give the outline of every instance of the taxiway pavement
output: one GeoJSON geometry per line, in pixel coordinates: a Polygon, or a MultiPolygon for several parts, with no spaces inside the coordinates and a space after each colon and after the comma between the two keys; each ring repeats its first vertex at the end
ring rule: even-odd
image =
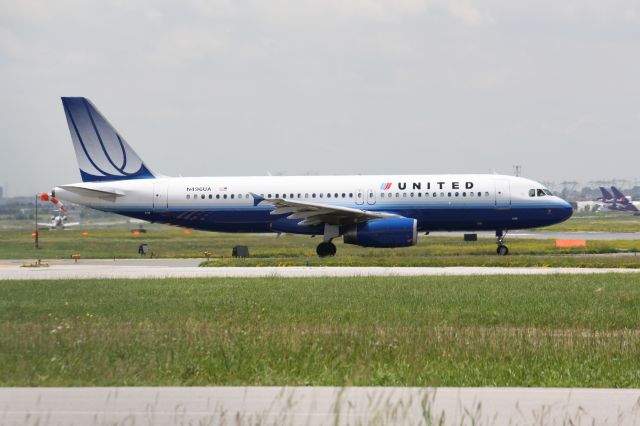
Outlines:
{"type": "Polygon", "coordinates": [[[638,270],[619,268],[555,268],[533,267],[295,267],[197,267],[202,259],[152,259],[98,260],[89,259],[76,262],[64,260],[50,261],[47,267],[24,267],[25,261],[0,261],[0,280],[34,280],[79,279],[121,279],[234,277],[238,278],[257,277],[356,277],[379,276],[445,276],[505,275],[593,274],[612,273],[640,273],[638,270]]]}
{"type": "Polygon", "coordinates": [[[238,424],[318,425],[325,424],[472,424],[480,425],[559,424],[586,425],[601,424],[631,425],[640,423],[640,389],[496,388],[480,388],[318,387],[137,387],[107,388],[101,387],[77,388],[0,388],[0,422],[7,425],[32,424],[66,425],[71,424],[238,424]]]}

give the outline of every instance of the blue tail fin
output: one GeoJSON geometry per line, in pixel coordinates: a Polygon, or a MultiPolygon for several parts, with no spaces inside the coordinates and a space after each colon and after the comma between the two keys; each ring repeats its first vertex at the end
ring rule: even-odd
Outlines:
{"type": "Polygon", "coordinates": [[[83,182],[155,178],[154,174],[147,168],[140,158],[115,129],[88,99],[81,97],[61,97],[83,182]]]}
{"type": "Polygon", "coordinates": [[[600,190],[602,194],[602,201],[609,201],[613,200],[613,195],[607,190],[603,187],[599,187],[600,190]]]}
{"type": "Polygon", "coordinates": [[[616,199],[616,201],[624,205],[629,204],[629,201],[625,195],[619,190],[614,186],[612,186],[611,189],[616,199]]]}

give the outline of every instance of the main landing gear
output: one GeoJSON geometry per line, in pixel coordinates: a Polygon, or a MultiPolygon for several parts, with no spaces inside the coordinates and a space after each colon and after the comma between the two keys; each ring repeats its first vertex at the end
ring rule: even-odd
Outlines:
{"type": "Polygon", "coordinates": [[[338,226],[334,225],[325,224],[324,229],[323,242],[318,245],[316,251],[317,255],[321,258],[327,257],[335,255],[337,250],[335,245],[331,242],[333,238],[340,236],[340,231],[338,226]]]}
{"type": "Polygon", "coordinates": [[[509,253],[509,249],[505,244],[504,246],[504,241],[506,237],[507,231],[505,230],[497,230],[496,233],[496,237],[498,248],[497,246],[496,253],[501,256],[505,256],[509,253]]]}
{"type": "Polygon", "coordinates": [[[335,245],[331,242],[321,242],[317,247],[316,251],[318,256],[321,258],[327,257],[335,255],[337,250],[335,245]]]}

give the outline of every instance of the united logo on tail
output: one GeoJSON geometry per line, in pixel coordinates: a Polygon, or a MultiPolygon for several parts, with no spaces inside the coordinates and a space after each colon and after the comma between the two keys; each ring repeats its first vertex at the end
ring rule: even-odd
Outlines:
{"type": "Polygon", "coordinates": [[[155,178],[154,174],[149,170],[135,152],[90,101],[83,97],[63,97],[62,101],[83,182],[105,181],[155,178]]]}

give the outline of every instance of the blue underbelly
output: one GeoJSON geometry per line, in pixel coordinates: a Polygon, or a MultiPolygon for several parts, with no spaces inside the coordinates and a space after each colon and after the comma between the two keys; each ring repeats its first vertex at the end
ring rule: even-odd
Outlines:
{"type": "MultiPolygon", "coordinates": [[[[419,231],[463,231],[509,229],[523,229],[547,226],[564,221],[571,215],[570,209],[553,207],[545,208],[532,208],[524,207],[502,210],[491,208],[450,208],[374,209],[380,211],[392,212],[407,217],[417,219],[419,231]]],[[[269,209],[241,209],[209,210],[173,210],[158,212],[145,212],[130,210],[112,211],[120,214],[152,222],[170,224],[189,228],[221,232],[245,232],[256,233],[277,231],[307,234],[322,234],[323,226],[305,227],[297,225],[297,220],[286,219],[286,215],[271,215],[269,209]]]]}

